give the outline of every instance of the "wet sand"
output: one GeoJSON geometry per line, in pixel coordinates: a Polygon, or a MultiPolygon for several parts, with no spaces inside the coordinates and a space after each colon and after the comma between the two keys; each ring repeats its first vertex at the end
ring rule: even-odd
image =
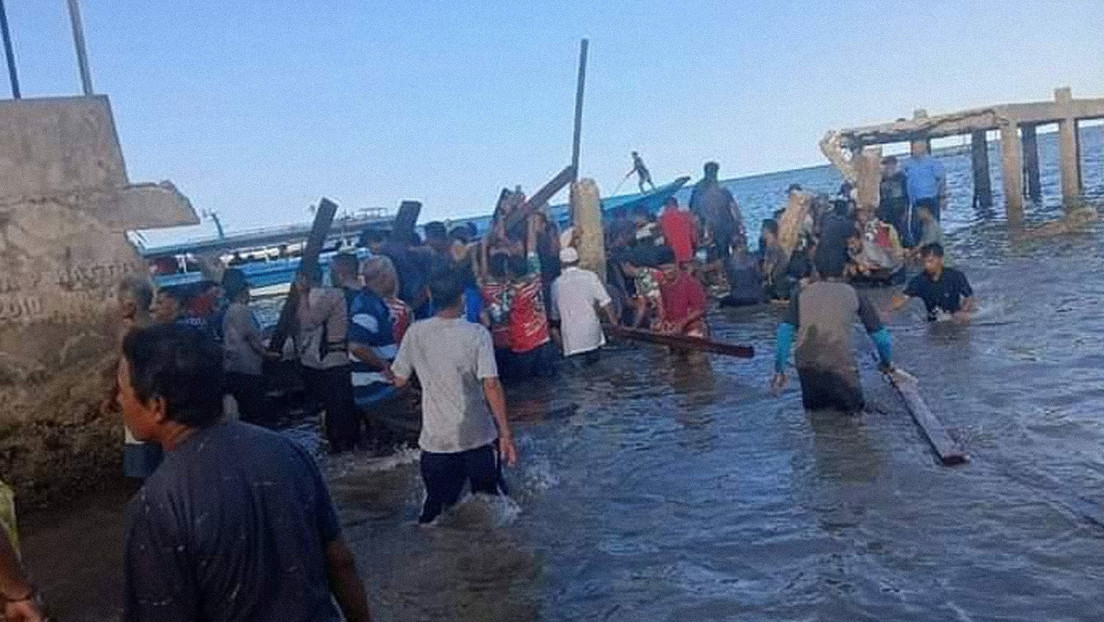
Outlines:
{"type": "MultiPolygon", "coordinates": [[[[753,361],[701,355],[678,358],[657,347],[614,346],[595,368],[565,372],[554,382],[510,389],[522,462],[507,475],[514,494],[509,501],[470,500],[432,528],[414,524],[422,493],[412,452],[381,460],[359,455],[324,461],[336,500],[380,620],[966,620],[1098,620],[1104,616],[1100,585],[1104,584],[1104,400],[1103,354],[1097,334],[1104,328],[1104,235],[1101,230],[1042,241],[1012,242],[1000,223],[965,231],[951,250],[981,298],[983,310],[973,325],[927,324],[916,306],[892,320],[897,362],[920,379],[921,393],[952,434],[962,440],[973,460],[963,467],[940,467],[895,392],[877,373],[867,354],[861,357],[869,410],[859,417],[803,412],[796,386],[777,399],[768,390],[775,316],[772,309],[713,312],[711,320],[718,338],[757,347],[753,361]]],[[[108,493],[69,509],[29,515],[23,521],[27,560],[63,620],[112,620],[120,602],[121,495],[108,493]]],[[[856,347],[873,349],[856,328],[856,347]]]]}

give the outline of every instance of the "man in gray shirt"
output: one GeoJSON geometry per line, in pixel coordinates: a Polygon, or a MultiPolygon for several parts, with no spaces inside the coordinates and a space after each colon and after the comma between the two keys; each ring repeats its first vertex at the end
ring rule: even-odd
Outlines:
{"type": "Polygon", "coordinates": [[[468,322],[463,316],[462,279],[452,270],[443,270],[431,276],[429,286],[432,302],[437,312],[432,318],[416,322],[406,331],[392,369],[396,384],[401,387],[417,372],[422,388],[421,470],[427,496],[419,522],[432,522],[443,510],[457,502],[465,482],[469,482],[473,493],[500,494],[500,459],[512,467],[516,461],[516,451],[507,419],[505,395],[499,379],[490,332],[481,325],[468,322]]]}

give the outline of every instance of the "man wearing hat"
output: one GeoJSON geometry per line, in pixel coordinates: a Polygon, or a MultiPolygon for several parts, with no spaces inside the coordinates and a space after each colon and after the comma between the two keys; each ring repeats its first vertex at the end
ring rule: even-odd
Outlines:
{"type": "Polygon", "coordinates": [[[617,324],[611,304],[611,298],[595,272],[578,267],[579,255],[574,247],[564,247],[559,255],[562,266],[562,273],[551,285],[550,314],[553,322],[558,322],[564,356],[590,364],[599,359],[599,348],[605,344],[605,338],[597,312],[600,308],[612,326],[617,324]]]}

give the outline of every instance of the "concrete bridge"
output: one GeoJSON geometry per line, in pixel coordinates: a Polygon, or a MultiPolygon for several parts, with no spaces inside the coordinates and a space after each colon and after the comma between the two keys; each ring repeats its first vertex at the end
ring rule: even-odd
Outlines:
{"type": "Polygon", "coordinates": [[[993,205],[986,136],[988,131],[998,131],[1000,135],[1003,185],[1008,220],[1013,223],[1022,222],[1025,175],[1027,183],[1027,195],[1035,201],[1041,198],[1037,128],[1044,125],[1058,124],[1062,199],[1067,208],[1077,205],[1082,193],[1081,156],[1077,126],[1084,121],[1104,118],[1104,98],[1074,99],[1070,87],[1055,89],[1053,101],[1005,104],[928,117],[925,110],[916,110],[913,119],[828,132],[820,143],[822,151],[863,194],[863,187],[869,188],[871,179],[860,180],[860,169],[872,173],[869,164],[859,163],[863,159],[880,158],[880,150],[864,153],[865,149],[889,143],[925,141],[948,136],[970,135],[975,202],[983,206],[993,205]]]}

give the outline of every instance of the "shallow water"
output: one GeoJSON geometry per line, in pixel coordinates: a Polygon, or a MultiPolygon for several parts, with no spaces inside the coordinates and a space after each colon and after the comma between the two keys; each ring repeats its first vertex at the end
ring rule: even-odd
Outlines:
{"type": "MultiPolygon", "coordinates": [[[[859,417],[804,413],[796,387],[776,398],[768,390],[776,315],[772,309],[715,312],[710,318],[719,339],[755,345],[759,356],[749,361],[704,355],[679,358],[655,347],[612,346],[598,365],[583,371],[567,370],[554,382],[510,388],[510,402],[522,463],[507,473],[511,499],[472,499],[428,529],[415,523],[422,496],[415,451],[380,459],[361,455],[322,460],[380,620],[999,620],[1098,620],[1104,618],[1104,415],[1104,356],[1096,336],[1104,326],[1104,230],[1029,243],[1012,241],[998,213],[980,214],[963,205],[961,176],[955,176],[957,196],[947,221],[959,230],[952,245],[955,263],[966,270],[984,306],[973,326],[928,325],[916,307],[892,319],[898,363],[917,377],[929,406],[968,450],[973,460],[963,467],[940,467],[894,391],[875,372],[869,343],[855,331],[869,409],[859,417]]],[[[121,495],[112,492],[23,520],[26,558],[63,620],[112,620],[118,616],[121,581],[121,495]]],[[[825,185],[833,180],[815,169],[757,178],[762,196],[754,209],[765,212],[791,181],[814,175],[825,185]]],[[[1086,143],[1086,187],[1100,189],[1104,175],[1100,137],[1086,143]]],[[[316,443],[317,428],[308,422],[284,432],[309,445],[316,443]]],[[[1043,217],[1056,209],[1053,200],[1028,212],[1043,217]]],[[[1055,186],[1052,170],[1043,185],[1055,186]]]]}

